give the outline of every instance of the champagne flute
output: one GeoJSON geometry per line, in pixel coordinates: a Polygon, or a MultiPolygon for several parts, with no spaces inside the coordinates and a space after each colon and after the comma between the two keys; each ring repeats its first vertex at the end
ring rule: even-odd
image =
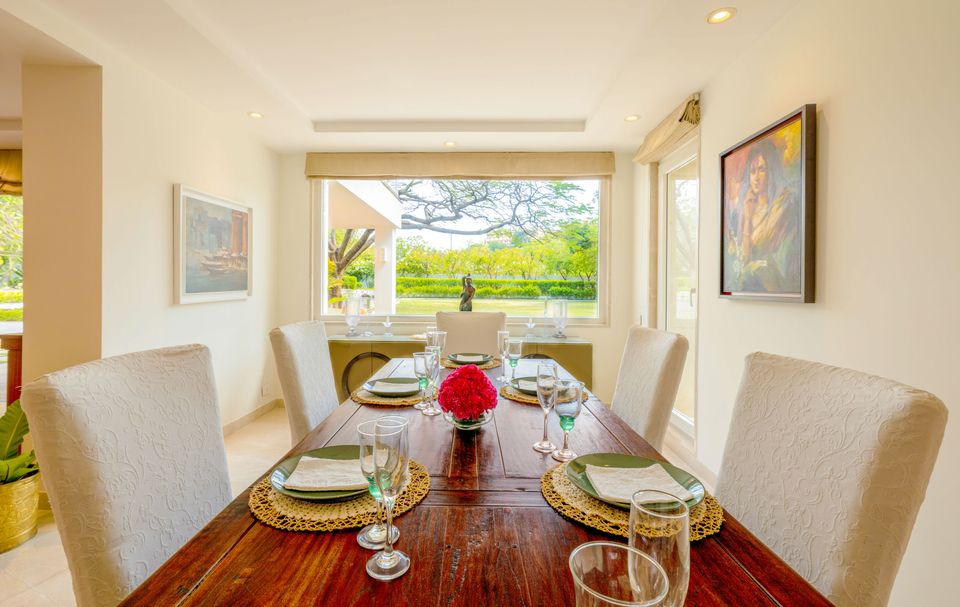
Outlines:
{"type": "Polygon", "coordinates": [[[507,355],[511,369],[511,380],[515,378],[516,368],[522,353],[522,346],[523,342],[522,339],[508,339],[507,344],[507,355]]]}
{"type": "Polygon", "coordinates": [[[539,363],[537,373],[537,391],[538,401],[544,413],[543,436],[542,440],[533,445],[533,449],[542,453],[552,453],[557,447],[548,439],[548,428],[547,424],[550,411],[555,405],[557,398],[557,368],[555,363],[539,363]]]}
{"type": "MultiPolygon", "coordinates": [[[[386,525],[388,529],[392,526],[394,506],[406,480],[409,463],[408,454],[407,426],[400,427],[385,420],[378,420],[375,429],[375,446],[374,450],[375,480],[381,494],[386,511],[386,525]]],[[[410,568],[410,557],[403,552],[394,550],[392,537],[387,533],[384,549],[369,559],[366,565],[367,574],[378,580],[391,580],[403,575],[410,568]]]]}
{"type": "MultiPolygon", "coordinates": [[[[357,535],[358,544],[367,549],[378,550],[383,548],[386,537],[386,527],[381,522],[383,503],[378,486],[375,481],[375,472],[374,455],[377,420],[370,420],[357,425],[357,430],[359,438],[361,470],[368,482],[368,490],[371,496],[376,500],[378,508],[375,523],[362,528],[357,535]]],[[[406,426],[407,422],[404,418],[397,416],[385,416],[385,423],[393,423],[399,427],[406,426]]],[[[399,529],[392,525],[391,530],[392,541],[396,542],[399,537],[399,529]]]]}
{"type": "Polygon", "coordinates": [[[501,374],[496,380],[502,383],[506,383],[508,380],[506,373],[506,367],[504,363],[507,361],[508,350],[508,343],[510,336],[510,331],[502,330],[497,332],[497,339],[498,347],[501,358],[501,374]]]}
{"type": "Polygon", "coordinates": [[[425,352],[413,353],[414,373],[418,380],[420,398],[420,402],[414,405],[415,408],[422,411],[426,409],[427,405],[425,401],[425,392],[429,384],[430,372],[428,362],[428,358],[433,354],[425,352]]]}
{"type": "Polygon", "coordinates": [[[438,345],[431,345],[426,347],[426,353],[433,355],[427,359],[428,380],[429,384],[427,401],[426,406],[422,408],[421,413],[428,416],[435,416],[442,412],[439,408],[435,406],[435,401],[439,391],[440,363],[441,350],[442,346],[438,345]]]}
{"type": "Polygon", "coordinates": [[[661,565],[669,581],[669,591],[663,602],[664,607],[681,607],[684,603],[688,588],[690,568],[689,511],[686,503],[670,493],[654,490],[640,490],[631,497],[629,546],[640,550],[649,555],[661,565]]]}
{"type": "Polygon", "coordinates": [[[576,454],[569,447],[569,433],[573,429],[576,417],[582,412],[582,394],[584,383],[573,380],[564,380],[557,383],[557,395],[554,409],[559,418],[561,428],[564,432],[563,447],[551,453],[554,459],[561,462],[566,462],[575,458],[576,454]]]}

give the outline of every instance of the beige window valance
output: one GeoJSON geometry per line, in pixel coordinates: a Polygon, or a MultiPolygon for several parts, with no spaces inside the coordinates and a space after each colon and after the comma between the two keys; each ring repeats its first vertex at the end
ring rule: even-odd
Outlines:
{"type": "Polygon", "coordinates": [[[22,150],[0,150],[0,194],[18,195],[22,194],[22,150]]]}
{"type": "Polygon", "coordinates": [[[668,153],[689,133],[700,124],[700,93],[694,93],[675,109],[653,129],[649,132],[634,157],[634,162],[644,164],[659,161],[668,153]]]}
{"type": "Polygon", "coordinates": [[[613,175],[615,166],[613,152],[460,152],[438,153],[385,153],[307,153],[305,175],[310,178],[358,178],[379,179],[402,178],[544,178],[599,177],[613,175]]]}

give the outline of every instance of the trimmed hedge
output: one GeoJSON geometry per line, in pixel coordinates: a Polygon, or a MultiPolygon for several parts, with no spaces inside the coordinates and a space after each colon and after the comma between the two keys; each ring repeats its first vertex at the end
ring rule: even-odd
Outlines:
{"type": "MultiPolygon", "coordinates": [[[[478,278],[473,281],[477,289],[476,297],[486,299],[533,299],[543,297],[588,300],[596,299],[596,287],[594,282],[550,280],[486,279],[478,278]]],[[[460,279],[451,278],[397,277],[396,290],[397,297],[459,297],[462,289],[460,279]]]]}
{"type": "Polygon", "coordinates": [[[17,309],[0,309],[0,321],[23,321],[23,308],[17,309]]]}
{"type": "Polygon", "coordinates": [[[23,303],[23,291],[0,291],[0,303],[23,303]]]}

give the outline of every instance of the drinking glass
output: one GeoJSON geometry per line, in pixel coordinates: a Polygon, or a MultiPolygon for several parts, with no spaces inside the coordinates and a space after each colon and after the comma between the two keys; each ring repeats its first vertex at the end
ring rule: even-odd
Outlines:
{"type": "Polygon", "coordinates": [[[550,411],[555,405],[557,398],[557,366],[553,363],[540,363],[537,369],[537,397],[544,414],[543,439],[533,445],[533,449],[542,453],[551,453],[557,448],[548,438],[548,428],[547,424],[550,411]]]}
{"type": "Polygon", "coordinates": [[[569,447],[569,433],[573,429],[576,417],[578,417],[582,409],[582,392],[584,383],[573,380],[557,381],[557,394],[554,409],[559,418],[560,426],[564,433],[563,447],[551,453],[554,459],[561,462],[568,462],[577,456],[569,447]]]}
{"type": "MultiPolygon", "coordinates": [[[[383,503],[380,492],[375,480],[375,472],[374,455],[377,420],[370,420],[357,425],[357,430],[359,438],[361,470],[368,482],[368,490],[371,496],[376,500],[378,508],[375,523],[362,528],[357,536],[358,543],[364,548],[378,550],[384,547],[386,536],[386,527],[381,522],[383,503]]],[[[398,416],[385,416],[384,423],[393,423],[400,427],[406,426],[407,420],[398,416]]],[[[399,529],[391,525],[392,542],[396,542],[399,537],[399,529]]]]}
{"type": "Polygon", "coordinates": [[[344,307],[345,321],[348,327],[346,337],[354,337],[359,335],[357,328],[360,318],[361,301],[359,297],[354,295],[349,295],[344,303],[344,307]]]}
{"type": "Polygon", "coordinates": [[[631,503],[629,545],[648,554],[657,561],[664,570],[669,582],[669,591],[663,602],[664,607],[678,607],[683,605],[688,587],[690,567],[689,513],[686,503],[672,494],[654,490],[640,490],[632,496],[631,503]]]}
{"type": "Polygon", "coordinates": [[[425,401],[427,388],[431,377],[430,372],[429,359],[433,354],[426,352],[413,353],[414,373],[418,380],[421,402],[413,406],[421,411],[426,409],[427,405],[425,401]]]}
{"type": "Polygon", "coordinates": [[[426,332],[427,346],[439,346],[442,351],[445,347],[445,342],[448,332],[436,330],[426,332]]]}
{"type": "Polygon", "coordinates": [[[438,345],[427,345],[425,352],[433,355],[428,360],[428,380],[429,384],[427,401],[425,406],[421,408],[421,413],[428,416],[434,416],[443,412],[435,405],[439,391],[440,359],[442,346],[438,345]]]}
{"type": "Polygon", "coordinates": [[[574,549],[569,558],[568,563],[574,581],[577,607],[619,607],[623,606],[644,607],[662,606],[669,589],[669,581],[664,571],[654,559],[641,551],[621,543],[598,541],[583,544],[574,549]]]}
{"type": "Polygon", "coordinates": [[[497,338],[498,348],[501,358],[502,369],[501,374],[497,379],[500,383],[505,383],[509,380],[506,374],[506,367],[504,363],[507,361],[508,351],[508,343],[510,336],[509,331],[503,330],[497,332],[497,338]]]}
{"type": "Polygon", "coordinates": [[[566,338],[564,331],[567,320],[567,300],[554,300],[552,303],[552,317],[554,326],[556,331],[553,337],[558,338],[566,338]]]}
{"type": "Polygon", "coordinates": [[[519,359],[521,358],[523,341],[520,339],[508,339],[507,344],[507,356],[511,369],[511,380],[515,377],[516,369],[519,359]]]}
{"type": "MultiPolygon", "coordinates": [[[[377,420],[375,427],[375,443],[374,450],[375,480],[383,500],[386,513],[386,528],[392,528],[393,508],[407,478],[407,470],[409,465],[408,452],[407,425],[400,427],[385,420],[377,420]]],[[[410,558],[403,552],[394,550],[392,537],[389,533],[385,539],[384,548],[367,561],[366,570],[371,577],[381,580],[392,580],[402,575],[410,568],[410,558]]]]}

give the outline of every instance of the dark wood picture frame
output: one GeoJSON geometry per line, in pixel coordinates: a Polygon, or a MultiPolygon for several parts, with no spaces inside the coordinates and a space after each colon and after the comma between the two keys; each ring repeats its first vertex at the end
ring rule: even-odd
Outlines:
{"type": "Polygon", "coordinates": [[[720,203],[721,223],[720,294],[721,298],[802,303],[815,303],[816,187],[817,112],[816,104],[806,104],[720,153],[720,203]],[[799,202],[801,215],[798,223],[800,250],[799,254],[800,270],[799,290],[795,292],[734,291],[726,289],[725,277],[728,225],[727,227],[726,190],[727,185],[726,160],[730,155],[772,134],[780,128],[799,117],[801,144],[799,160],[801,173],[799,180],[799,202]]]}

